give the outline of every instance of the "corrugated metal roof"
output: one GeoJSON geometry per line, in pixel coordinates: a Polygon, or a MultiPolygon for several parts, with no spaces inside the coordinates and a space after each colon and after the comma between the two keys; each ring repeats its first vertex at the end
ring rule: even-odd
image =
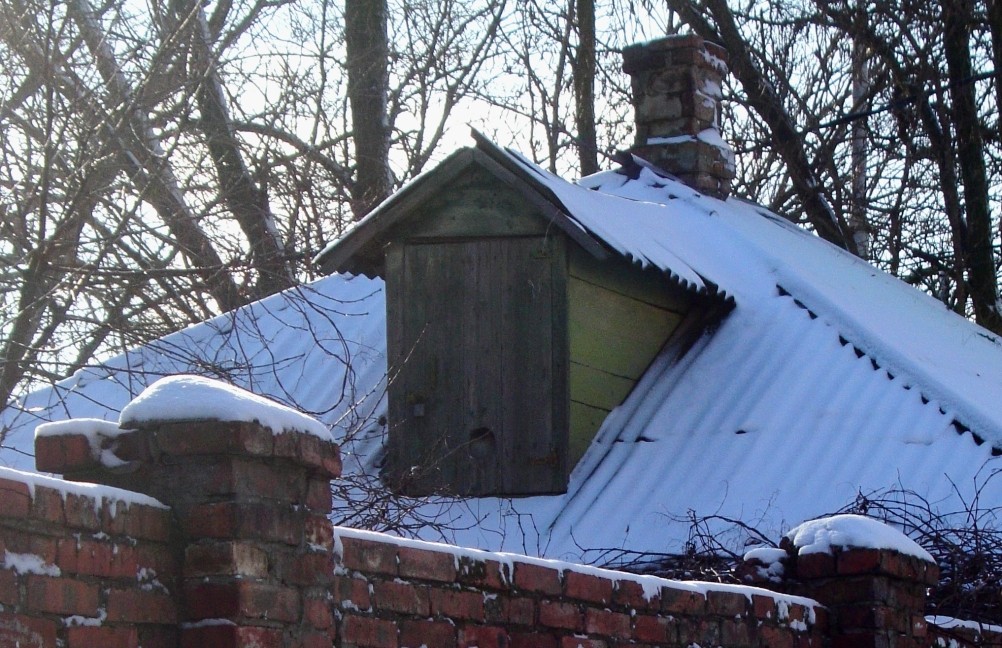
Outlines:
{"type": "MultiPolygon", "coordinates": [[[[541,170],[519,156],[504,154],[546,186],[575,224],[639,265],[653,265],[694,286],[718,286],[737,303],[728,316],[680,357],[669,348],[655,361],[624,403],[610,414],[573,474],[566,495],[510,500],[495,498],[427,503],[418,513],[448,519],[450,530],[425,528],[424,537],[480,547],[579,560],[600,559],[621,551],[670,552],[681,550],[688,535],[687,511],[742,519],[774,535],[806,518],[842,507],[860,493],[890,488],[908,488],[947,511],[978,492],[984,505],[1002,506],[1002,480],[991,478],[1001,465],[991,450],[1002,438],[1002,353],[997,339],[925,296],[755,205],[707,198],[643,165],[626,174],[606,172],[572,185],[541,170]]],[[[343,435],[351,428],[359,432],[346,447],[346,470],[376,475],[384,433],[376,421],[385,408],[385,326],[381,280],[333,276],[201,324],[82,372],[55,387],[32,394],[19,409],[0,413],[15,445],[30,449],[31,422],[71,416],[113,417],[129,398],[159,375],[182,371],[211,372],[216,363],[233,370],[238,384],[316,414],[343,435]]],[[[7,452],[0,456],[21,467],[27,462],[7,452]]]]}

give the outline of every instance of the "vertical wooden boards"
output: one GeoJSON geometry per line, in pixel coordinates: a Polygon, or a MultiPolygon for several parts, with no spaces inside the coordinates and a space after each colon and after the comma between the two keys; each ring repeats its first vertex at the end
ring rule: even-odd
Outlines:
{"type": "MultiPolygon", "coordinates": [[[[435,491],[462,494],[533,494],[562,491],[566,486],[566,402],[554,404],[554,306],[562,307],[564,294],[554,294],[554,266],[562,273],[565,261],[555,259],[553,239],[536,237],[415,241],[391,247],[387,255],[388,282],[400,287],[388,290],[388,325],[399,329],[390,335],[390,353],[397,373],[390,387],[390,472],[406,492],[418,495],[435,491]],[[562,416],[564,420],[559,430],[553,424],[562,416]]],[[[566,377],[559,377],[556,384],[566,386],[566,377]]],[[[558,398],[567,388],[557,387],[558,398]]]]}
{"type": "Polygon", "coordinates": [[[560,492],[566,488],[564,469],[564,429],[555,429],[553,398],[554,291],[552,269],[555,262],[553,240],[544,238],[505,239],[503,256],[501,318],[505,332],[501,346],[502,386],[501,395],[505,448],[502,483],[505,492],[511,494],[536,494],[560,492]]]}

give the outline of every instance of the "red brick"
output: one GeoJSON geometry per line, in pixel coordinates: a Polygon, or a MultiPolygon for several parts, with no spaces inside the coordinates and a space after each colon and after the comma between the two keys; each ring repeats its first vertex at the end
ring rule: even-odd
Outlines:
{"type": "Polygon", "coordinates": [[[608,643],[599,639],[591,639],[583,637],[578,637],[563,637],[560,644],[561,648],[608,648],[608,643]]]}
{"type": "Polygon", "coordinates": [[[290,584],[302,586],[328,586],[333,582],[334,562],[333,554],[329,552],[310,552],[308,553],[299,553],[293,556],[290,565],[283,571],[285,580],[290,584]]]}
{"type": "Polygon", "coordinates": [[[301,604],[299,590],[295,588],[285,587],[263,583],[243,582],[240,586],[240,614],[244,617],[290,622],[298,620],[300,616],[300,608],[301,604]]]}
{"type": "Polygon", "coordinates": [[[631,636],[631,620],[629,615],[610,611],[605,609],[587,608],[585,615],[585,631],[590,634],[597,634],[609,637],[620,638],[627,638],[631,636]]]}
{"type": "Polygon", "coordinates": [[[265,540],[284,543],[294,546],[299,545],[306,516],[304,511],[295,509],[290,505],[281,505],[274,503],[245,503],[222,502],[198,505],[192,508],[181,523],[188,536],[225,539],[229,538],[265,540]]]}
{"type": "Polygon", "coordinates": [[[459,567],[457,579],[460,583],[486,589],[501,590],[507,589],[513,581],[508,565],[494,560],[479,560],[465,555],[459,558],[459,567]]]}
{"type": "Polygon", "coordinates": [[[57,627],[56,622],[46,619],[35,618],[24,615],[0,611],[0,646],[24,648],[51,648],[57,645],[57,627]]]}
{"type": "Polygon", "coordinates": [[[19,604],[20,600],[17,574],[13,570],[5,569],[0,569],[0,605],[9,605],[14,606],[19,604]]]}
{"type": "Polygon", "coordinates": [[[212,455],[239,455],[263,457],[273,456],[274,436],[272,432],[256,423],[245,422],[195,421],[188,422],[166,423],[160,424],[156,439],[160,450],[165,454],[177,456],[212,455]]]}
{"type": "Polygon", "coordinates": [[[170,530],[173,523],[170,511],[166,509],[118,500],[106,501],[101,512],[101,524],[105,531],[114,535],[124,535],[136,538],[167,542],[170,538],[170,530]]]}
{"type": "Polygon", "coordinates": [[[27,608],[34,610],[69,615],[96,616],[99,599],[97,586],[76,581],[67,578],[43,576],[33,574],[28,576],[27,583],[27,608]]]}
{"type": "Polygon", "coordinates": [[[561,595],[561,587],[560,574],[556,569],[527,563],[514,563],[514,584],[518,588],[550,595],[561,595]]]}
{"type": "Polygon", "coordinates": [[[453,582],[456,578],[456,558],[450,553],[426,550],[409,547],[400,547],[398,551],[399,563],[399,572],[401,576],[443,582],[453,582]]]}
{"type": "Polygon", "coordinates": [[[99,463],[92,452],[88,438],[84,434],[44,435],[35,439],[35,464],[38,471],[64,474],[75,470],[98,467],[99,463]]]}
{"type": "Polygon", "coordinates": [[[329,551],[333,548],[333,529],[331,521],[326,515],[316,514],[306,515],[304,527],[305,537],[305,541],[314,548],[320,548],[329,551]]]}
{"type": "Polygon", "coordinates": [[[122,578],[135,579],[139,570],[137,551],[133,547],[92,540],[61,539],[58,544],[57,564],[65,572],[111,578],[122,578]]]}
{"type": "Polygon", "coordinates": [[[564,593],[571,598],[602,604],[608,604],[612,599],[613,581],[607,578],[571,571],[565,573],[564,593]]]}
{"type": "Polygon", "coordinates": [[[345,615],[341,637],[342,642],[366,648],[398,648],[398,636],[397,627],[394,622],[380,619],[361,617],[353,615],[345,615]]]}
{"type": "Polygon", "coordinates": [[[725,619],[721,621],[722,645],[732,648],[746,648],[757,644],[757,632],[749,625],[749,621],[745,620],[729,619],[725,619]],[[753,644],[753,636],[756,640],[753,644]]]}
{"type": "Polygon", "coordinates": [[[558,648],[559,644],[558,638],[552,635],[535,632],[519,633],[510,633],[510,648],[558,648]]]}
{"type": "Polygon", "coordinates": [[[772,597],[755,594],[752,597],[753,610],[757,619],[774,619],[776,614],[775,610],[776,606],[775,601],[772,597]]]}
{"type": "Polygon", "coordinates": [[[430,609],[428,592],[423,588],[408,583],[383,581],[374,583],[372,596],[373,606],[379,610],[383,610],[428,617],[430,609]]]}
{"type": "Polygon", "coordinates": [[[707,594],[707,608],[709,613],[728,617],[741,616],[746,614],[748,600],[745,595],[740,593],[719,591],[709,591],[707,594]]]}
{"type": "Polygon", "coordinates": [[[333,623],[333,615],[331,611],[330,602],[326,599],[308,598],[303,601],[303,614],[305,621],[315,628],[324,630],[331,627],[333,623]]]}
{"type": "Polygon", "coordinates": [[[62,493],[54,489],[40,486],[36,486],[31,507],[31,516],[37,519],[60,525],[65,525],[65,516],[63,508],[63,497],[62,493]]]}
{"type": "Polygon", "coordinates": [[[340,576],[336,576],[332,590],[335,606],[344,609],[371,610],[371,600],[368,582],[363,579],[340,576]]]}
{"type": "Polygon", "coordinates": [[[769,626],[760,626],[759,631],[761,645],[771,648],[794,648],[795,642],[792,631],[786,628],[777,628],[769,626]]]}
{"type": "Polygon", "coordinates": [[[397,546],[389,542],[384,543],[351,537],[340,537],[341,543],[343,548],[342,563],[346,568],[363,572],[392,575],[397,575],[397,546]]]}
{"type": "Polygon", "coordinates": [[[671,640],[671,628],[667,618],[650,615],[639,615],[634,618],[634,639],[641,642],[660,643],[665,643],[671,640]]]}
{"type": "Polygon", "coordinates": [[[490,626],[466,626],[460,629],[459,634],[458,646],[461,648],[507,648],[508,644],[508,637],[506,632],[503,628],[490,626]]]}
{"type": "Polygon", "coordinates": [[[813,553],[804,555],[798,555],[796,559],[796,577],[803,578],[809,579],[830,577],[836,573],[835,558],[831,555],[827,553],[813,553]]]}
{"type": "Polygon", "coordinates": [[[431,589],[429,593],[431,608],[431,614],[456,619],[479,621],[484,621],[485,615],[483,593],[470,591],[431,589]]]}
{"type": "Polygon", "coordinates": [[[495,621],[500,621],[507,625],[516,625],[533,626],[536,622],[536,601],[530,598],[516,597],[499,597],[491,601],[492,605],[497,609],[499,618],[490,620],[495,621]]]}
{"type": "Polygon", "coordinates": [[[167,624],[177,622],[178,613],[173,599],[167,594],[160,592],[129,589],[114,589],[109,592],[107,613],[109,621],[122,621],[138,623],[160,623],[167,624]]]}
{"type": "Polygon", "coordinates": [[[138,648],[139,644],[138,632],[136,628],[118,628],[91,626],[68,627],[66,634],[69,648],[93,648],[99,646],[103,648],[138,648]]]}
{"type": "Polygon", "coordinates": [[[305,503],[312,511],[327,514],[332,510],[332,493],[330,480],[313,477],[308,482],[305,503]]]}
{"type": "Polygon", "coordinates": [[[71,493],[67,493],[64,502],[64,508],[66,523],[69,527],[81,528],[93,531],[99,530],[101,525],[100,512],[95,506],[96,502],[94,498],[87,496],[71,493]]]}
{"type": "Polygon", "coordinates": [[[457,644],[457,631],[454,625],[446,621],[405,620],[400,622],[399,648],[417,648],[424,646],[439,648],[455,648],[457,644]]]}
{"type": "Polygon", "coordinates": [[[287,432],[276,435],[275,440],[275,455],[294,459],[302,465],[313,469],[326,477],[335,478],[341,475],[342,468],[339,449],[337,444],[320,438],[314,435],[297,432],[287,432]]]}
{"type": "Polygon", "coordinates": [[[661,602],[661,610],[666,613],[671,614],[697,615],[703,613],[705,609],[706,601],[705,597],[700,594],[694,592],[668,587],[663,587],[660,594],[661,602]]]}
{"type": "Polygon", "coordinates": [[[660,609],[660,596],[656,594],[649,596],[642,585],[638,582],[627,580],[621,580],[615,582],[612,601],[616,604],[641,610],[656,610],[660,609]]]}
{"type": "Polygon", "coordinates": [[[185,584],[185,618],[192,620],[235,617],[238,613],[240,606],[240,593],[236,583],[207,583],[199,582],[185,584]]]}
{"type": "Polygon", "coordinates": [[[881,551],[877,549],[851,549],[839,553],[836,558],[836,570],[838,574],[852,575],[859,574],[872,573],[880,570],[881,564],[881,551]]]}
{"type": "Polygon", "coordinates": [[[24,518],[28,517],[31,509],[31,499],[29,490],[27,485],[23,482],[0,478],[0,517],[15,517],[24,518]]]}
{"type": "Polygon", "coordinates": [[[240,575],[244,577],[265,577],[268,573],[268,554],[254,543],[235,541],[210,541],[187,545],[185,549],[185,561],[184,565],[185,575],[189,577],[224,575],[240,575]]]}
{"type": "Polygon", "coordinates": [[[180,644],[181,648],[204,648],[210,646],[214,648],[284,648],[282,631],[268,628],[248,626],[214,625],[182,629],[180,644]]]}
{"type": "Polygon", "coordinates": [[[327,633],[303,631],[300,636],[299,642],[295,644],[296,648],[331,648],[332,642],[331,638],[327,633]]]}
{"type": "Polygon", "coordinates": [[[558,601],[542,601],[539,606],[539,622],[542,626],[582,632],[584,628],[582,612],[577,605],[558,601]]]}
{"type": "Polygon", "coordinates": [[[55,565],[57,557],[57,542],[56,538],[41,536],[15,529],[3,529],[5,550],[13,553],[30,554],[37,557],[46,565],[55,565]]]}

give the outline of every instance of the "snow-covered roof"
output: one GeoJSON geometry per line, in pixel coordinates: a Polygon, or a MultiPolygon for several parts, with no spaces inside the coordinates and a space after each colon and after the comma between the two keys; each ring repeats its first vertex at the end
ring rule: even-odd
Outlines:
{"type": "MultiPolygon", "coordinates": [[[[604,172],[572,184],[548,173],[515,154],[494,149],[489,154],[540,191],[574,226],[610,250],[641,265],[658,267],[681,283],[714,287],[734,300],[734,309],[680,358],[668,352],[657,358],[622,405],[611,413],[571,475],[567,494],[517,499],[488,498],[427,504],[416,512],[447,521],[451,530],[425,529],[423,537],[468,546],[585,562],[617,555],[620,551],[666,553],[682,551],[688,534],[688,512],[745,520],[776,537],[796,524],[847,505],[857,494],[891,488],[911,489],[939,509],[955,510],[978,494],[982,505],[1002,506],[1002,479],[990,479],[1002,464],[992,450],[1002,446],[1002,354],[998,338],[947,310],[942,304],[756,205],[704,196],[641,163],[628,164],[623,172],[604,172]]],[[[56,386],[30,395],[19,409],[0,412],[0,423],[13,431],[7,443],[30,451],[31,428],[40,421],[79,415],[117,420],[119,408],[156,377],[177,372],[219,375],[221,365],[239,386],[299,407],[334,428],[336,438],[358,429],[345,448],[345,470],[377,474],[384,434],[378,421],[385,408],[385,324],[382,280],[335,275],[200,324],[81,372],[56,386]]],[[[7,450],[0,457],[19,467],[31,464],[7,450]]]]}

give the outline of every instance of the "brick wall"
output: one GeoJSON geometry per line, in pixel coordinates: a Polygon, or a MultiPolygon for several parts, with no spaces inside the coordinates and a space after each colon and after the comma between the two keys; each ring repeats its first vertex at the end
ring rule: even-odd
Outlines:
{"type": "Polygon", "coordinates": [[[760,565],[749,564],[745,573],[772,588],[683,583],[507,554],[496,554],[330,526],[326,513],[331,507],[329,481],[341,471],[336,446],[315,436],[292,432],[277,435],[255,424],[197,421],[157,425],[100,439],[73,430],[37,439],[36,454],[40,469],[119,488],[98,487],[0,468],[0,646],[172,648],[197,646],[439,648],[468,647],[613,648],[621,646],[842,647],[920,648],[994,644],[1000,634],[954,624],[927,625],[923,614],[925,587],[936,579],[936,566],[892,551],[852,548],[801,557],[788,547],[784,580],[774,584],[760,565]]]}
{"type": "Polygon", "coordinates": [[[40,647],[61,645],[69,648],[142,646],[149,648],[176,646],[178,613],[176,604],[178,561],[171,544],[172,519],[168,509],[131,493],[111,490],[96,495],[79,486],[4,469],[0,477],[0,646],[40,647]]]}
{"type": "Polygon", "coordinates": [[[828,626],[826,609],[811,600],[753,588],[689,584],[504,554],[470,551],[435,544],[401,540],[378,534],[335,528],[338,561],[333,592],[341,646],[391,648],[430,646],[445,648],[467,647],[556,648],[639,646],[824,646],[828,626]]]}

